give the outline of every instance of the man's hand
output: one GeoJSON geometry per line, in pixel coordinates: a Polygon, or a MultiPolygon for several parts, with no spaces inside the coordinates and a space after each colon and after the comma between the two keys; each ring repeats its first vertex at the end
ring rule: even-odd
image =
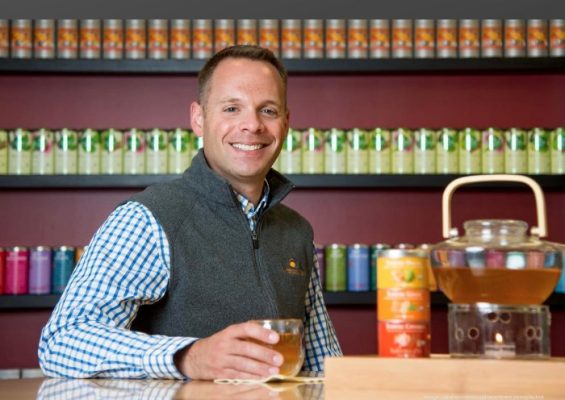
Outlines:
{"type": "Polygon", "coordinates": [[[240,324],[232,325],[209,337],[197,341],[190,346],[175,355],[177,369],[186,376],[195,379],[211,380],[221,378],[255,379],[279,373],[279,366],[284,362],[281,354],[264,346],[251,341],[263,342],[267,344],[274,344],[278,342],[279,336],[276,332],[266,329],[259,325],[251,322],[246,322],[240,324]]]}

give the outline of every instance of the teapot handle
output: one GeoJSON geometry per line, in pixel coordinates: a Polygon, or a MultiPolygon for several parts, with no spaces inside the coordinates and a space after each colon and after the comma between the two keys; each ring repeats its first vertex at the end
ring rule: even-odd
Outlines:
{"type": "Polygon", "coordinates": [[[442,221],[443,237],[447,239],[451,237],[458,236],[458,229],[451,227],[451,199],[454,191],[459,187],[466,184],[486,182],[514,182],[523,183],[529,186],[534,193],[536,202],[537,220],[538,226],[531,226],[531,234],[540,237],[547,237],[546,210],[543,192],[538,183],[530,177],[520,175],[496,174],[492,175],[475,175],[458,178],[449,183],[444,190],[442,198],[442,221]]]}

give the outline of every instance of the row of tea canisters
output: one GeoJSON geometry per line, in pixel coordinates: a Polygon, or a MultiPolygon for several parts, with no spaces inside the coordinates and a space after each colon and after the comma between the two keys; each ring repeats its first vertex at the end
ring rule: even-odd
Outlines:
{"type": "MultiPolygon", "coordinates": [[[[424,244],[415,245],[410,243],[399,243],[392,246],[386,243],[375,243],[370,245],[359,243],[349,245],[336,243],[325,245],[316,244],[316,255],[320,271],[320,277],[322,288],[326,291],[331,292],[350,291],[354,292],[367,291],[374,291],[378,288],[377,275],[377,261],[384,250],[393,249],[405,250],[418,248],[419,250],[428,251],[430,244],[424,244]]],[[[430,290],[435,290],[435,280],[429,284],[430,290]]]]}
{"type": "Polygon", "coordinates": [[[548,56],[561,57],[565,55],[565,19],[505,19],[414,19],[281,19],[171,19],[125,19],[85,19],[81,20],[71,19],[16,19],[12,20],[0,19],[0,57],[25,58],[144,59],[205,59],[224,48],[236,44],[251,44],[268,48],[283,58],[409,58],[540,57],[548,56]]]}
{"type": "Polygon", "coordinates": [[[203,145],[202,138],[198,137],[188,130],[180,128],[171,130],[157,129],[143,130],[135,128],[123,130],[113,129],[96,130],[92,129],[76,130],[64,128],[55,130],[47,129],[32,130],[18,129],[10,131],[0,130],[0,174],[26,175],[75,174],[93,175],[100,174],[180,174],[191,164],[192,157],[203,145]]]}
{"type": "Polygon", "coordinates": [[[38,246],[31,247],[15,246],[6,248],[0,248],[0,294],[11,295],[25,295],[30,294],[34,295],[61,294],[68,283],[72,272],[76,264],[84,252],[84,247],[56,246],[58,247],[38,246]]]}
{"type": "MultiPolygon", "coordinates": [[[[519,128],[502,129],[492,128],[481,129],[467,128],[459,130],[450,128],[434,129],[381,128],[365,129],[354,128],[349,130],[334,128],[324,130],[315,128],[301,130],[290,128],[274,168],[285,174],[461,174],[494,173],[565,174],[565,129],[519,128]]],[[[192,157],[203,145],[202,139],[187,129],[164,130],[157,128],[149,130],[133,129],[77,130],[64,128],[55,130],[45,129],[0,131],[0,174],[155,174],[182,173],[190,164],[192,157]]]]}
{"type": "Polygon", "coordinates": [[[450,128],[432,129],[423,128],[415,129],[400,128],[392,129],[381,128],[363,129],[324,129],[311,128],[303,130],[290,129],[275,167],[283,173],[324,174],[461,174],[494,173],[565,174],[565,129],[557,128],[552,130],[539,128],[528,129],[516,128],[502,129],[492,128],[478,129],[474,128],[454,129],[450,128]]]}

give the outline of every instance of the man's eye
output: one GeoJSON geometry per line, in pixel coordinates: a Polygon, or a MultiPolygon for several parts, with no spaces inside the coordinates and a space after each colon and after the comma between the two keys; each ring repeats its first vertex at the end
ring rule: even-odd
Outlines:
{"type": "Polygon", "coordinates": [[[278,115],[277,111],[273,109],[263,109],[263,113],[264,113],[270,116],[274,116],[278,115]]]}
{"type": "Polygon", "coordinates": [[[237,108],[233,106],[229,106],[231,107],[226,107],[224,110],[224,111],[229,112],[233,112],[237,111],[237,108]]]}

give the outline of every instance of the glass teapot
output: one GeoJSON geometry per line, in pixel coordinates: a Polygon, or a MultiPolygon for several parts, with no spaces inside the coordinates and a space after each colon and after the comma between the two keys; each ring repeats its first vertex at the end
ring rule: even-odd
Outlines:
{"type": "Polygon", "coordinates": [[[561,274],[563,245],[539,240],[547,235],[546,214],[544,197],[540,186],[531,178],[518,175],[479,175],[459,178],[451,182],[444,191],[442,201],[443,235],[447,240],[434,246],[430,253],[432,268],[439,287],[453,303],[473,303],[484,302],[502,304],[542,304],[554,290],[561,274]],[[462,185],[481,182],[517,182],[529,185],[535,194],[537,212],[538,226],[531,228],[531,237],[527,233],[528,225],[525,221],[488,219],[466,221],[464,225],[465,235],[459,237],[457,229],[451,227],[451,212],[450,205],[453,192],[462,185]]]}

